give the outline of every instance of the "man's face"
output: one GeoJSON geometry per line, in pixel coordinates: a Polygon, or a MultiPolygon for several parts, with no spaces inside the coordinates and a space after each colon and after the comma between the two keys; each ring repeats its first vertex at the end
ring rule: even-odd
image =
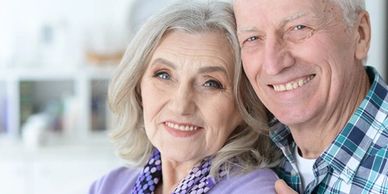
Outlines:
{"type": "Polygon", "coordinates": [[[342,18],[342,13],[339,7],[327,0],[300,0],[296,1],[288,0],[235,0],[234,6],[244,69],[259,98],[263,101],[264,105],[282,122],[290,126],[317,121],[323,118],[329,118],[335,109],[346,104],[346,100],[353,92],[349,84],[360,76],[361,55],[357,53],[360,49],[358,28],[346,25],[342,18]]]}

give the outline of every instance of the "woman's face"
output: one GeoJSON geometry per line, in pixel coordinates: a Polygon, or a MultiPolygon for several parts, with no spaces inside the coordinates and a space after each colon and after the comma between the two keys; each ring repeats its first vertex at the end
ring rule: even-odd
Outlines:
{"type": "Polygon", "coordinates": [[[141,81],[141,93],[144,116],[145,131],[152,144],[161,152],[162,158],[176,162],[189,162],[196,163],[205,157],[213,154],[220,150],[232,132],[242,121],[239,113],[236,107],[233,92],[233,84],[234,66],[233,55],[227,40],[221,33],[215,32],[198,33],[192,34],[185,32],[175,31],[167,34],[156,49],[141,81]]]}

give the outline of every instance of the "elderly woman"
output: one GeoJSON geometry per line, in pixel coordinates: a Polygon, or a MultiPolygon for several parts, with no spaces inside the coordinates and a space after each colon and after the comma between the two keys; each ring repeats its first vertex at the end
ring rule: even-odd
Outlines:
{"type": "Polygon", "coordinates": [[[279,154],[272,146],[267,136],[262,135],[266,128],[267,119],[266,112],[262,105],[248,103],[256,97],[242,73],[238,41],[236,37],[233,12],[229,4],[220,2],[202,3],[186,2],[170,6],[147,22],[137,34],[130,45],[109,88],[109,98],[112,111],[118,118],[118,129],[111,135],[117,145],[120,156],[127,161],[135,164],[139,167],[122,167],[111,172],[94,183],[89,192],[95,194],[142,193],[274,193],[274,183],[278,178],[268,167],[273,167],[279,154]],[[249,117],[248,112],[256,117],[249,117]]]}

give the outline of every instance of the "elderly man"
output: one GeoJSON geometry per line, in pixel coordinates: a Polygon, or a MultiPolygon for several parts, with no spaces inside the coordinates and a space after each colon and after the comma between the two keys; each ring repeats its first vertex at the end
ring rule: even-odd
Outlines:
{"type": "Polygon", "coordinates": [[[244,70],[258,97],[274,116],[270,133],[272,139],[283,152],[285,157],[277,169],[278,174],[283,180],[276,183],[277,193],[293,193],[292,189],[299,193],[388,193],[388,95],[388,87],[374,68],[363,66],[369,48],[371,32],[369,17],[364,0],[235,0],[234,5],[244,70]]]}

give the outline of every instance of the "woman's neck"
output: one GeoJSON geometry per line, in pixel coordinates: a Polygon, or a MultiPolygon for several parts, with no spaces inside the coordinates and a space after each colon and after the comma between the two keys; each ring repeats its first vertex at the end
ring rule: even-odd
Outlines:
{"type": "Polygon", "coordinates": [[[161,182],[156,189],[155,193],[158,194],[169,194],[173,192],[173,191],[178,185],[189,173],[194,167],[196,165],[200,162],[198,161],[178,162],[170,160],[164,159],[162,155],[161,157],[162,165],[162,178],[163,182],[161,182]]]}

